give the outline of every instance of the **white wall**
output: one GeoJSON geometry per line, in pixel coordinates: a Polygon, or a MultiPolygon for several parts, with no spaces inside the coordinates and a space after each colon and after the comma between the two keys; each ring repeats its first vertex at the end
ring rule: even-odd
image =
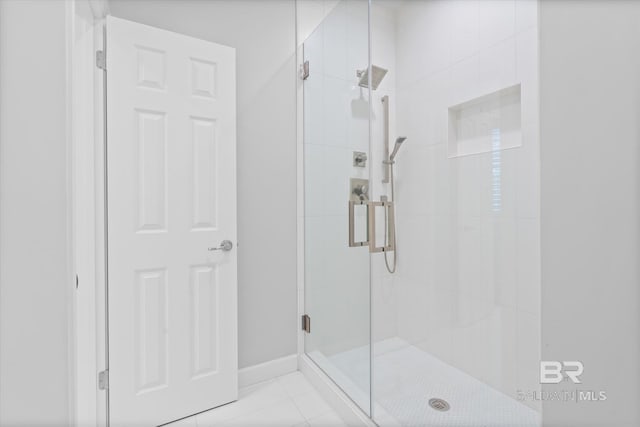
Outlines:
{"type": "Polygon", "coordinates": [[[640,143],[640,1],[542,1],[540,11],[541,151],[542,301],[542,359],[547,360],[580,360],[586,365],[580,386],[564,384],[544,387],[549,392],[567,389],[606,391],[609,397],[606,402],[544,402],[544,426],[580,427],[585,426],[611,426],[628,427],[640,425],[639,312],[639,292],[640,143]]]}
{"type": "Polygon", "coordinates": [[[65,63],[65,5],[62,1],[40,0],[1,0],[0,6],[0,146],[0,425],[68,425],[70,417],[68,384],[70,384],[68,326],[72,284],[68,277],[67,231],[67,155],[65,63]]]}
{"type": "Polygon", "coordinates": [[[110,0],[111,13],[115,16],[231,46],[237,49],[238,179],[239,367],[245,367],[295,353],[298,322],[296,304],[296,127],[295,5],[293,1],[279,0],[208,1],[186,0],[151,1],[147,0],[110,0]]]}

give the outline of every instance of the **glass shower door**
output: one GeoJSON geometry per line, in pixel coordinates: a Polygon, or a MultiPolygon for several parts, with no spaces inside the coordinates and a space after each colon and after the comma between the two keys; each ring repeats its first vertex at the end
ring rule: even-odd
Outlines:
{"type": "Polygon", "coordinates": [[[366,202],[369,198],[369,95],[369,88],[358,85],[369,63],[368,20],[368,2],[364,0],[344,0],[332,5],[325,2],[324,18],[304,43],[304,57],[306,73],[304,80],[304,138],[305,312],[310,321],[309,330],[305,335],[305,353],[366,412],[370,414],[370,260],[368,247],[362,244],[368,239],[366,202]]]}
{"type": "Polygon", "coordinates": [[[537,4],[536,0],[458,1],[411,0],[407,1],[372,0],[371,23],[371,63],[390,71],[372,96],[372,187],[374,198],[386,195],[395,201],[397,263],[394,274],[387,271],[383,254],[372,254],[372,404],[374,421],[381,426],[488,426],[537,427],[540,423],[541,403],[534,398],[539,391],[540,328],[539,169],[537,45],[537,4]],[[393,157],[395,180],[382,184],[385,171],[378,154],[388,138],[391,155],[397,137],[407,137],[393,157]],[[390,125],[385,127],[383,105],[390,108],[390,125]]]}

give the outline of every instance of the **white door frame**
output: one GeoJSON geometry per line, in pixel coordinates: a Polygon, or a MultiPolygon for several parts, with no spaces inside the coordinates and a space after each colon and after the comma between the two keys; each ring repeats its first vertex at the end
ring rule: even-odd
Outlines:
{"type": "Polygon", "coordinates": [[[67,56],[67,77],[70,104],[67,124],[70,136],[69,161],[69,195],[67,204],[70,229],[71,267],[71,280],[77,280],[74,294],[71,298],[71,317],[69,329],[69,366],[72,376],[70,387],[70,421],[75,425],[107,426],[108,422],[107,392],[98,389],[98,372],[104,370],[107,362],[106,341],[105,255],[104,188],[104,110],[103,71],[96,67],[95,52],[102,49],[103,39],[104,17],[108,14],[108,0],[66,0],[67,56]]]}

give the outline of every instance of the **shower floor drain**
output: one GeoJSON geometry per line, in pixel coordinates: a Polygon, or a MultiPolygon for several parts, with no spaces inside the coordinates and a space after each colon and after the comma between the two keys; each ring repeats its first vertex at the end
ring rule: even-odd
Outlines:
{"type": "Polygon", "coordinates": [[[439,411],[447,411],[450,409],[450,405],[445,400],[437,398],[433,398],[428,401],[431,408],[432,408],[439,411]]]}

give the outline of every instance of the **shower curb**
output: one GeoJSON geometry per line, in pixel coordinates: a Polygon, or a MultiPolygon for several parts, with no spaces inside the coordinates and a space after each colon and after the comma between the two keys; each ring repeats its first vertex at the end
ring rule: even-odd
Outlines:
{"type": "Polygon", "coordinates": [[[325,400],[340,416],[348,426],[356,426],[377,427],[377,425],[319,368],[308,356],[302,354],[298,356],[298,369],[307,379],[325,400]]]}

